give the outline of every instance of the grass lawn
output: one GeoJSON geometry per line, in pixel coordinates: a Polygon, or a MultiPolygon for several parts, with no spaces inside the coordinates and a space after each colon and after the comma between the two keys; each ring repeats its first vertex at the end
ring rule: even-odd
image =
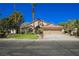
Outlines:
{"type": "Polygon", "coordinates": [[[30,34],[32,33],[28,34],[12,34],[8,35],[7,39],[8,38],[12,38],[19,39],[31,39],[35,40],[39,38],[38,37],[36,34],[30,34]]]}

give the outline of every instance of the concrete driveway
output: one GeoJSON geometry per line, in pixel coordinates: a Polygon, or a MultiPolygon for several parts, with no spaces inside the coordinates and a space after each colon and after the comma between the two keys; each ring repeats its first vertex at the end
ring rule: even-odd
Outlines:
{"type": "Polygon", "coordinates": [[[41,40],[49,40],[62,41],[79,41],[79,38],[74,36],[70,36],[69,34],[65,34],[60,31],[44,31],[44,38],[41,40]]]}

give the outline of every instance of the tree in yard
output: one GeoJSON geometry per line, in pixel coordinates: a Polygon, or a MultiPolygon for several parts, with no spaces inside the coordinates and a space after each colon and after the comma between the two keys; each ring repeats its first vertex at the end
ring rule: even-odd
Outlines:
{"type": "Polygon", "coordinates": [[[79,19],[76,19],[74,22],[74,28],[79,28],[79,19]]]}
{"type": "Polygon", "coordinates": [[[66,22],[63,22],[59,23],[59,25],[64,26],[66,25],[66,22]]]}
{"type": "Polygon", "coordinates": [[[9,18],[9,25],[10,27],[8,28],[16,29],[17,31],[18,32],[20,28],[20,26],[24,21],[23,22],[23,17],[21,13],[16,12],[12,14],[9,18]]]}
{"type": "Polygon", "coordinates": [[[16,29],[16,30],[19,30],[20,26],[23,23],[23,17],[21,13],[18,13],[18,12],[14,13],[11,16],[4,18],[0,20],[0,28],[1,30],[8,30],[9,29],[11,30],[11,29],[16,29]],[[15,17],[15,16],[17,16],[15,17]],[[16,18],[16,19],[15,19],[16,18]]]}

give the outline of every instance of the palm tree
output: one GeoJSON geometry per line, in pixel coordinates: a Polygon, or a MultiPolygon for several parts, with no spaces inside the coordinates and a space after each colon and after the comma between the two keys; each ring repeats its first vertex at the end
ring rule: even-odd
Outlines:
{"type": "Polygon", "coordinates": [[[34,22],[35,19],[35,3],[32,3],[32,16],[34,22]]]}
{"type": "MultiPolygon", "coordinates": [[[[32,3],[32,21],[33,19],[32,23],[35,19],[35,9],[36,3],[32,3]]],[[[35,26],[33,22],[33,28],[35,26]]]]}

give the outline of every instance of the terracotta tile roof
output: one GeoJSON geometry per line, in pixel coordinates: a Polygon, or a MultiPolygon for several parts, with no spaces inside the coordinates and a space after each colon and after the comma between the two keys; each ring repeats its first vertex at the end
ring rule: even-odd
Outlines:
{"type": "Polygon", "coordinates": [[[42,28],[49,29],[63,29],[63,26],[55,25],[48,25],[46,26],[42,26],[42,28]]]}

